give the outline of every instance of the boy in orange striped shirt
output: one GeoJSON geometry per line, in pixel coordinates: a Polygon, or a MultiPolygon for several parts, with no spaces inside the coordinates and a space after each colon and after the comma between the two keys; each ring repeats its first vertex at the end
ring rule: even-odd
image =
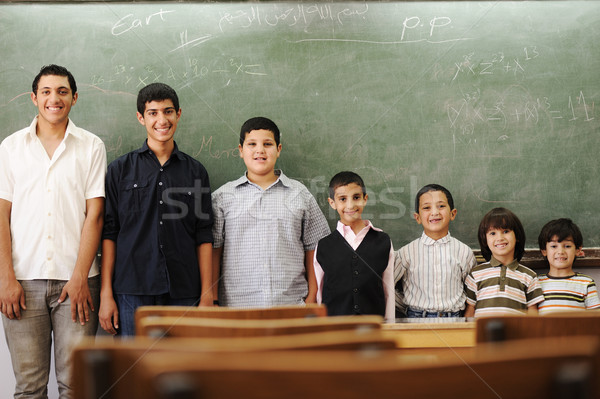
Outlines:
{"type": "Polygon", "coordinates": [[[538,243],[543,256],[547,259],[549,266],[549,272],[539,276],[545,300],[539,306],[539,313],[544,314],[567,311],[593,309],[600,309],[600,303],[595,282],[591,277],[572,271],[576,256],[583,256],[582,246],[583,242],[582,234],[576,224],[569,219],[561,218],[547,223],[542,229],[538,238],[538,243]]]}

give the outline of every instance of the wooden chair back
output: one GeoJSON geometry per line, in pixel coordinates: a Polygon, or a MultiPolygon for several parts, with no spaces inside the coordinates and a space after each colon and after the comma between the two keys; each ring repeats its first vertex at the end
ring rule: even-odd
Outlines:
{"type": "Polygon", "coordinates": [[[138,386],[129,384],[129,374],[136,368],[139,361],[150,353],[196,354],[209,352],[218,353],[266,352],[283,350],[358,351],[369,353],[379,350],[391,350],[395,348],[395,342],[393,338],[386,337],[381,330],[349,330],[345,331],[331,331],[303,334],[255,337],[231,338],[193,338],[155,339],[144,337],[137,337],[133,339],[114,339],[107,337],[82,342],[73,350],[73,383],[74,397],[83,399],[121,397],[133,397],[138,386]]]}
{"type": "Polygon", "coordinates": [[[600,335],[600,312],[592,311],[572,312],[541,316],[509,316],[503,317],[481,318],[476,320],[476,343],[529,338],[548,337],[566,337],[586,335],[600,335]]]}
{"type": "Polygon", "coordinates": [[[336,316],[334,317],[323,317],[288,319],[254,320],[247,320],[177,317],[148,317],[140,318],[136,329],[137,335],[159,337],[194,337],[198,338],[227,337],[270,336],[346,330],[380,330],[384,319],[380,316],[336,316]]]}
{"type": "Polygon", "coordinates": [[[297,351],[182,354],[152,352],[138,361],[135,372],[129,375],[130,383],[138,388],[131,399],[237,398],[322,398],[341,397],[349,399],[408,397],[438,399],[442,397],[467,399],[506,398],[593,398],[598,394],[592,381],[598,374],[599,341],[597,337],[582,337],[565,343],[554,338],[494,344],[482,344],[468,356],[420,361],[413,356],[404,357],[396,351],[382,351],[369,354],[342,351],[330,352],[297,351]]]}
{"type": "Polygon", "coordinates": [[[305,305],[295,305],[279,306],[268,308],[242,308],[220,307],[167,306],[143,306],[136,309],[135,317],[136,321],[136,326],[139,319],[150,316],[171,317],[195,317],[208,318],[231,319],[246,319],[250,320],[265,319],[299,318],[316,317],[323,317],[327,316],[326,306],[321,304],[307,304],[305,305]]]}

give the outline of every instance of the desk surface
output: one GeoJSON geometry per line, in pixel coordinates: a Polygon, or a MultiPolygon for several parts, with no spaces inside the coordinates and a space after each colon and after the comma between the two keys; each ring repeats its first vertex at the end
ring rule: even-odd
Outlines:
{"type": "Polygon", "coordinates": [[[398,348],[442,348],[471,347],[475,346],[476,340],[475,320],[471,318],[425,318],[421,319],[397,319],[395,323],[383,324],[383,330],[385,334],[394,338],[398,348]]]}

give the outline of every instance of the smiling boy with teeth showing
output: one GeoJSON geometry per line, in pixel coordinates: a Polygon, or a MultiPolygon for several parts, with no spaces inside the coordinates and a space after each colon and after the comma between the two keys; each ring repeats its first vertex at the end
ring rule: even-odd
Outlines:
{"type": "Polygon", "coordinates": [[[176,92],[166,84],[153,83],[140,90],[137,101],[137,120],[145,127],[147,139],[142,147],[118,158],[109,165],[106,180],[106,208],[102,247],[102,287],[99,317],[102,328],[111,334],[134,335],[134,314],[137,307],[147,305],[213,306],[212,284],[212,208],[208,174],[201,163],[178,149],[173,137],[182,113],[176,92]]]}
{"type": "Polygon", "coordinates": [[[61,398],[70,396],[70,361],[71,349],[83,336],[96,334],[98,319],[97,313],[100,285],[99,270],[95,258],[100,239],[104,199],[104,178],[106,167],[106,154],[104,144],[97,136],[76,126],[69,118],[70,109],[78,101],[77,86],[73,76],[65,67],[50,65],[42,68],[33,81],[31,99],[39,112],[30,126],[7,137],[0,146],[0,304],[5,332],[16,380],[15,397],[46,397],[50,363],[50,347],[54,344],[55,372],[61,398]]]}
{"type": "Polygon", "coordinates": [[[396,253],[395,270],[395,282],[402,284],[402,294],[397,295],[396,306],[400,308],[407,306],[406,313],[409,318],[428,317],[460,317],[465,306],[464,280],[476,262],[473,252],[468,246],[451,236],[449,232],[449,223],[455,219],[457,213],[451,193],[443,186],[436,184],[430,184],[423,187],[416,195],[414,216],[417,222],[424,227],[421,237],[404,246],[396,253]]]}
{"type": "Polygon", "coordinates": [[[583,256],[582,246],[583,238],[578,226],[569,219],[562,218],[546,223],[540,233],[538,239],[539,246],[543,256],[547,259],[549,266],[549,272],[538,277],[544,293],[544,300],[539,306],[539,313],[544,314],[577,310],[600,309],[600,303],[596,285],[592,277],[573,271],[573,266],[576,256],[583,256]]]}
{"type": "Polygon", "coordinates": [[[537,314],[538,304],[545,299],[536,273],[527,267],[519,263],[525,251],[525,231],[518,217],[512,212],[505,208],[494,208],[485,215],[480,223],[478,231],[478,240],[480,244],[482,256],[488,261],[473,268],[465,281],[467,297],[467,308],[465,312],[466,317],[478,317],[512,315],[537,314]]]}

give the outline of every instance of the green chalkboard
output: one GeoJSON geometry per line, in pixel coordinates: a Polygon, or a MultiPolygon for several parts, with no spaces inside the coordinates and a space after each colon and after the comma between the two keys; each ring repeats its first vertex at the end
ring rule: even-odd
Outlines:
{"type": "Polygon", "coordinates": [[[75,123],[97,134],[105,141],[110,160],[141,145],[145,132],[134,116],[137,91],[146,84],[159,80],[173,86],[179,93],[183,113],[176,138],[179,147],[206,164],[214,189],[245,171],[237,150],[238,129],[247,118],[262,115],[277,121],[282,131],[283,150],[279,165],[287,174],[305,183],[318,200],[333,227],[337,216],[326,204],[329,177],[341,170],[355,170],[365,178],[371,196],[365,215],[390,234],[397,248],[420,235],[421,229],[412,218],[414,195],[423,184],[434,182],[447,186],[454,195],[459,214],[451,229],[455,236],[477,249],[476,229],[483,214],[493,207],[505,206],[515,211],[526,227],[529,247],[534,247],[540,227],[553,217],[571,217],[582,227],[586,246],[600,246],[599,185],[600,115],[594,104],[600,101],[600,2],[591,1],[503,2],[250,2],[232,3],[180,2],[51,4],[47,3],[0,5],[0,138],[29,124],[36,111],[28,96],[32,79],[42,65],[53,63],[65,65],[74,73],[79,85],[79,101],[70,114],[75,123]]]}

